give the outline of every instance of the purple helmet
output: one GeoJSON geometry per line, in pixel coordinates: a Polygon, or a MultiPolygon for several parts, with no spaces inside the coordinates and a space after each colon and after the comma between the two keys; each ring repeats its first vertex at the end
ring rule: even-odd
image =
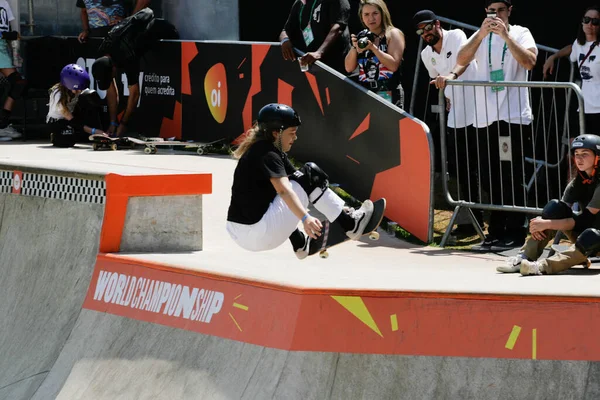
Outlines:
{"type": "Polygon", "coordinates": [[[60,76],[60,83],[67,88],[71,90],[84,90],[88,88],[90,83],[90,78],[88,72],[83,68],[77,64],[67,64],[62,70],[60,76]]]}

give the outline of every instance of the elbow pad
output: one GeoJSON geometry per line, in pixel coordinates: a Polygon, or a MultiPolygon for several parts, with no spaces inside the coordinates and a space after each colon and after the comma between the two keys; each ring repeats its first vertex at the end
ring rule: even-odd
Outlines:
{"type": "Polygon", "coordinates": [[[578,250],[583,254],[588,257],[595,255],[600,249],[600,232],[596,229],[592,228],[588,228],[579,235],[576,241],[575,245],[578,250]]]}
{"type": "Polygon", "coordinates": [[[573,230],[580,233],[593,226],[596,216],[589,211],[590,210],[586,208],[578,215],[573,216],[575,223],[573,230]]]}

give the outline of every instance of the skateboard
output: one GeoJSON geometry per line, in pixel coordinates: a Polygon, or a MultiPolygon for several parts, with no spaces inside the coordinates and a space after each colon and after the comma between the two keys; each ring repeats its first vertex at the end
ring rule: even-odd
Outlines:
{"type": "Polygon", "coordinates": [[[133,144],[126,138],[122,137],[112,137],[102,134],[95,134],[89,136],[89,140],[94,142],[92,145],[92,150],[96,151],[104,148],[113,150],[117,150],[121,148],[126,148],[130,149],[133,148],[133,144]]]}
{"type": "MultiPolygon", "coordinates": [[[[335,246],[350,240],[343,229],[339,224],[330,222],[326,219],[322,219],[323,228],[320,236],[315,240],[310,243],[309,255],[319,254],[320,258],[326,258],[330,255],[327,250],[331,247],[335,246]]],[[[374,207],[372,216],[366,226],[362,235],[364,236],[368,235],[370,240],[379,240],[379,233],[376,231],[382,221],[386,208],[386,199],[382,198],[373,202],[374,207]]]]}
{"type": "Polygon", "coordinates": [[[126,138],[134,144],[139,144],[144,146],[144,153],[149,154],[156,154],[158,150],[158,147],[165,147],[184,146],[184,148],[196,148],[196,152],[198,155],[202,155],[206,152],[208,148],[219,142],[223,142],[225,138],[210,142],[189,142],[169,140],[165,140],[162,138],[147,138],[143,139],[130,137],[126,138]]]}

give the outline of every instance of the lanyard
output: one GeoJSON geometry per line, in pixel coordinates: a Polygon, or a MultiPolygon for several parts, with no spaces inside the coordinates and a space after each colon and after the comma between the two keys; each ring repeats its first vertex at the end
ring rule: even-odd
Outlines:
{"type": "MultiPolygon", "coordinates": [[[[311,26],[310,25],[311,16],[313,15],[314,8],[318,0],[314,0],[312,5],[308,22],[307,26],[311,26]]],[[[305,3],[303,3],[300,9],[299,14],[299,26],[302,30],[301,26],[302,26],[301,22],[303,10],[305,6],[305,3]]]]}
{"type": "MultiPolygon", "coordinates": [[[[488,48],[489,60],[489,66],[491,72],[493,69],[491,59],[492,38],[493,33],[490,33],[488,44],[489,44],[488,48]]],[[[501,69],[503,69],[505,56],[507,49],[507,45],[505,41],[503,48],[501,63],[501,69]]]]}

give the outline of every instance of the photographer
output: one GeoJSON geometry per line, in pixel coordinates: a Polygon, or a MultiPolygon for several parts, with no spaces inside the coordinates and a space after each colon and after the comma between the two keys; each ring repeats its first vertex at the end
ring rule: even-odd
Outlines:
{"type": "Polygon", "coordinates": [[[399,29],[393,26],[388,8],[383,0],[366,0],[361,2],[359,9],[359,16],[365,29],[357,34],[351,34],[352,47],[345,57],[345,67],[347,72],[351,73],[358,67],[359,71],[358,80],[360,84],[401,108],[404,108],[404,93],[400,80],[400,68],[405,47],[405,40],[403,32],[399,29]],[[374,77],[373,71],[379,71],[374,77]]]}

